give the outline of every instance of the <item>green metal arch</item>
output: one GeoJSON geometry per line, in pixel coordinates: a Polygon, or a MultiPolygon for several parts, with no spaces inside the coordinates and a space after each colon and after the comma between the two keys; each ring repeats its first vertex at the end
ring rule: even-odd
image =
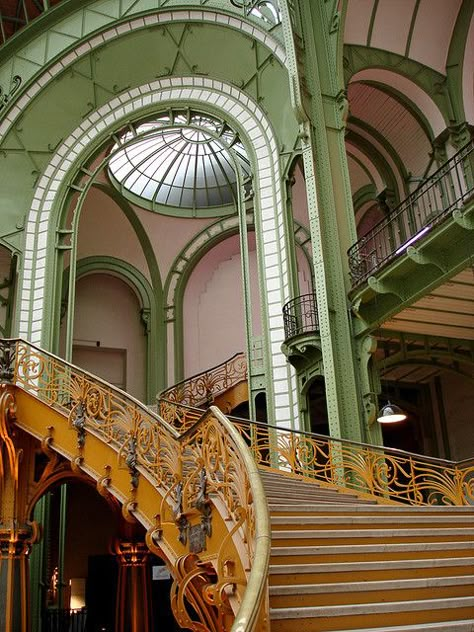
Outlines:
{"type": "Polygon", "coordinates": [[[463,0],[453,32],[447,58],[446,66],[447,74],[447,83],[455,118],[457,123],[462,123],[465,119],[462,78],[465,48],[472,18],[474,13],[474,2],[471,0],[463,0]]]}
{"type": "Polygon", "coordinates": [[[393,190],[398,200],[399,196],[399,186],[396,180],[392,169],[382,154],[366,139],[360,136],[355,130],[348,128],[346,135],[347,140],[351,142],[363,152],[375,166],[380,174],[382,179],[386,186],[386,188],[393,190]]]}
{"type": "MultiPolygon", "coordinates": [[[[373,126],[362,120],[351,116],[349,120],[355,126],[365,131],[369,134],[384,148],[386,152],[392,159],[396,166],[403,183],[406,183],[408,179],[408,173],[406,170],[405,166],[398,153],[390,142],[376,129],[373,126]]],[[[384,157],[384,160],[391,172],[392,169],[384,157]]],[[[378,152],[381,157],[384,156],[378,152]]],[[[357,129],[353,131],[357,133],[357,129]]],[[[408,193],[408,191],[404,191],[404,193],[408,193]]]]}
{"type": "Polygon", "coordinates": [[[431,142],[435,139],[431,125],[423,112],[405,95],[391,86],[380,82],[365,79],[361,82],[365,85],[373,86],[394,99],[406,109],[415,119],[431,142]]]}
{"type": "Polygon", "coordinates": [[[410,80],[427,94],[439,108],[447,126],[452,116],[449,98],[446,90],[436,88],[444,86],[446,77],[433,69],[416,61],[392,52],[365,46],[352,44],[345,44],[344,49],[344,71],[345,85],[347,86],[354,75],[363,70],[374,68],[389,70],[410,80]]]}
{"type": "MultiPolygon", "coordinates": [[[[184,329],[183,322],[184,312],[183,307],[184,295],[187,283],[194,269],[202,257],[223,241],[239,232],[239,223],[225,228],[225,221],[221,220],[208,226],[190,240],[173,261],[168,277],[165,283],[165,296],[167,300],[166,310],[172,310],[174,322],[174,346],[175,368],[175,381],[178,382],[184,378],[184,356],[183,341],[184,329]],[[169,295],[172,278],[179,271],[177,281],[172,297],[169,295]],[[201,241],[203,234],[208,237],[199,247],[194,249],[192,245],[201,241]],[[185,252],[192,250],[192,255],[188,258],[185,252]],[[220,226],[220,231],[213,234],[214,230],[220,226]],[[183,267],[179,264],[184,261],[183,267]]],[[[247,215],[247,227],[253,227],[253,216],[247,215]]]]}
{"type": "MultiPolygon", "coordinates": [[[[456,358],[456,354],[442,353],[443,352],[433,353],[430,352],[430,358],[424,357],[418,352],[413,352],[410,356],[404,359],[384,360],[377,362],[376,367],[382,371],[385,369],[398,366],[411,365],[423,366],[440,369],[466,377],[474,381],[474,372],[463,370],[459,363],[459,358],[456,358]],[[434,362],[435,358],[446,359],[452,359],[454,363],[450,365],[438,362],[434,362]]],[[[474,369],[474,362],[470,361],[466,361],[466,357],[462,357],[463,364],[466,364],[474,369]]],[[[383,372],[381,376],[383,380],[383,372]]]]}
{"type": "Polygon", "coordinates": [[[368,184],[363,186],[354,193],[353,197],[353,201],[354,211],[357,215],[357,211],[366,203],[370,201],[376,202],[376,197],[377,193],[373,184],[368,184]]]}
{"type": "MultiPolygon", "coordinates": [[[[146,278],[137,268],[125,261],[109,256],[90,256],[78,260],[76,266],[76,281],[88,275],[100,273],[111,273],[122,280],[132,289],[139,300],[141,307],[141,314],[147,337],[146,372],[146,397],[148,403],[154,403],[156,395],[162,387],[163,382],[159,380],[159,374],[165,374],[166,354],[158,354],[158,332],[160,323],[158,306],[154,289],[146,278]]],[[[63,271],[63,285],[62,290],[63,298],[67,296],[69,283],[69,267],[63,271]]]]}

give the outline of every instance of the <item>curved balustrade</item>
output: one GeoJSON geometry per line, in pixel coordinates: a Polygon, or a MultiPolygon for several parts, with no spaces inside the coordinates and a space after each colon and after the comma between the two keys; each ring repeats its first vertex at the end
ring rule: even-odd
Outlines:
{"type": "Polygon", "coordinates": [[[350,272],[353,287],[357,286],[416,242],[447,218],[450,212],[461,207],[474,193],[474,141],[471,141],[446,163],[432,175],[385,218],[379,222],[350,248],[348,252],[350,272]]]}
{"type": "Polygon", "coordinates": [[[474,463],[472,459],[456,463],[451,461],[414,454],[400,450],[360,443],[309,433],[287,430],[255,422],[229,417],[231,421],[245,440],[260,467],[276,469],[280,472],[312,479],[321,484],[333,486],[384,502],[400,502],[416,505],[474,505],[474,463]]]}
{"type": "MultiPolygon", "coordinates": [[[[164,401],[168,403],[178,403],[186,406],[199,407],[211,403],[215,397],[242,382],[247,380],[248,372],[247,360],[245,354],[237,353],[233,357],[214,367],[184,380],[161,392],[159,396],[159,402],[164,401]]],[[[162,407],[160,403],[160,414],[162,414],[162,407]]],[[[166,406],[164,412],[166,417],[166,406]]]]}
{"type": "MultiPolygon", "coordinates": [[[[22,340],[0,342],[0,380],[22,390],[59,413],[67,421],[69,430],[54,433],[54,437],[68,437],[69,445],[62,448],[66,454],[72,454],[72,465],[93,472],[87,450],[88,441],[100,439],[102,445],[116,454],[117,470],[113,476],[120,477],[129,496],[124,502],[124,514],[140,514],[140,486],[151,482],[157,496],[151,504],[155,525],[148,533],[149,548],[164,546],[174,554],[172,604],[178,623],[187,628],[194,623],[186,607],[186,590],[194,580],[203,582],[206,574],[199,558],[186,548],[193,526],[205,534],[209,581],[201,602],[192,601],[195,611],[204,610],[213,621],[211,628],[214,632],[229,629],[240,632],[265,629],[267,580],[270,539],[268,512],[264,493],[256,465],[239,433],[218,409],[213,407],[201,416],[184,432],[180,432],[132,397],[105,382],[22,340]],[[231,604],[236,611],[234,620],[231,604]]],[[[112,489],[115,482],[106,474],[103,484],[112,489]]]]}
{"type": "Polygon", "coordinates": [[[285,341],[295,336],[307,333],[314,333],[319,331],[319,323],[316,298],[314,294],[308,294],[297,297],[286,303],[283,310],[285,341]]]}

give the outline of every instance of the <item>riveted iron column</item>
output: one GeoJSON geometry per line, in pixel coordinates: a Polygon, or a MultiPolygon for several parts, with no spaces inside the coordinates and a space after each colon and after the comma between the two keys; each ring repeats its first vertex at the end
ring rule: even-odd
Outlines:
{"type": "Polygon", "coordinates": [[[362,402],[358,392],[358,381],[347,296],[349,288],[348,266],[345,252],[356,239],[356,234],[344,138],[348,102],[344,90],[342,67],[338,67],[342,30],[339,3],[315,2],[311,0],[301,0],[297,3],[281,2],[294,112],[299,122],[312,245],[316,295],[318,305],[319,331],[323,361],[330,432],[332,436],[343,436],[357,441],[363,439],[362,402]]]}

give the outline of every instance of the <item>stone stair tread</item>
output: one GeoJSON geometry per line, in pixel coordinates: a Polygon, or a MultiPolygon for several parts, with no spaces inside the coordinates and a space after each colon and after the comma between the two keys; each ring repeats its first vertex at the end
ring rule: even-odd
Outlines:
{"type": "Polygon", "coordinates": [[[430,542],[400,543],[388,544],[390,543],[371,544],[337,545],[294,546],[272,547],[272,555],[288,556],[295,555],[306,555],[362,553],[393,552],[398,553],[404,551],[457,550],[461,548],[466,549],[474,549],[474,542],[469,541],[451,542],[430,542]]]}
{"type": "MultiPolygon", "coordinates": [[[[424,514],[428,513],[437,516],[441,516],[444,514],[465,514],[474,516],[474,507],[470,506],[422,506],[400,505],[363,505],[356,503],[350,509],[357,513],[378,513],[383,514],[390,513],[396,515],[401,513],[406,514],[424,514]]],[[[313,505],[307,502],[303,505],[296,508],[300,513],[308,513],[314,511],[323,511],[325,508],[325,504],[319,503],[313,505]]],[[[291,511],[295,510],[295,505],[286,503],[275,503],[269,502],[270,508],[272,512],[285,511],[291,511]]],[[[339,512],[347,512],[348,506],[340,507],[339,512]]],[[[334,510],[333,503],[328,503],[329,507],[334,510]]]]}
{"type": "Polygon", "coordinates": [[[341,617],[355,615],[391,613],[400,610],[401,604],[404,612],[426,610],[474,607],[474,597],[450,597],[441,599],[408,600],[401,602],[388,602],[340,605],[332,606],[302,606],[295,608],[270,608],[271,617],[275,619],[279,619],[335,617],[341,617]]]}
{"type": "MultiPolygon", "coordinates": [[[[474,557],[461,557],[457,558],[424,558],[417,560],[392,560],[356,562],[339,562],[307,564],[291,564],[291,571],[293,574],[316,573],[331,572],[335,573],[339,572],[394,569],[421,568],[464,566],[468,566],[474,569],[474,557]]],[[[270,574],[283,574],[288,575],[289,569],[289,564],[278,564],[274,565],[270,564],[270,574]]]]}
{"type": "MultiPolygon", "coordinates": [[[[311,539],[317,537],[321,539],[326,538],[346,538],[350,537],[355,539],[359,537],[372,537],[377,538],[395,536],[423,536],[427,535],[427,528],[422,528],[404,529],[394,528],[392,529],[358,529],[355,533],[353,529],[323,530],[305,530],[301,529],[291,530],[274,530],[272,533],[272,539],[311,539]]],[[[461,535],[470,535],[474,536],[474,526],[471,528],[466,527],[460,528],[440,528],[432,535],[441,536],[450,536],[455,537],[461,535]]]]}
{"type": "MultiPolygon", "coordinates": [[[[427,623],[406,625],[382,627],[360,628],[350,630],[350,632],[423,632],[427,631],[440,632],[474,632],[474,619],[467,620],[449,621],[441,622],[427,623]]],[[[346,630],[341,630],[332,631],[335,632],[349,632],[346,630]]]]}
{"type": "MultiPolygon", "coordinates": [[[[271,524],[289,524],[293,523],[302,524],[326,524],[330,523],[337,524],[363,524],[369,522],[372,524],[392,523],[397,520],[397,515],[375,515],[374,514],[363,516],[333,516],[319,515],[313,516],[309,515],[283,516],[271,516],[271,524]]],[[[402,524],[398,521],[400,527],[408,523],[424,523],[433,524],[434,516],[413,514],[404,516],[402,524]]],[[[437,523],[441,524],[458,523],[462,517],[447,515],[440,515],[435,517],[437,523]]]]}
{"type": "Polygon", "coordinates": [[[383,580],[356,582],[343,582],[318,584],[274,585],[269,587],[269,596],[284,595],[322,594],[344,592],[387,591],[391,590],[429,588],[460,585],[474,585],[474,576],[470,575],[461,575],[459,576],[449,576],[426,578],[421,578],[394,580],[383,580]]]}

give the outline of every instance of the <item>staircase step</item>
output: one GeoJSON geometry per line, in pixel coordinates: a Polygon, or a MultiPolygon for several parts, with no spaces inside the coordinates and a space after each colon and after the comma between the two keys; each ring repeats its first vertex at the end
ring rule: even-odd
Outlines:
{"type": "MultiPolygon", "coordinates": [[[[405,625],[398,626],[361,628],[353,629],[352,632],[423,632],[427,631],[438,632],[474,632],[474,619],[464,620],[444,622],[425,623],[421,624],[405,625]]],[[[348,632],[345,630],[336,630],[333,632],[348,632]]]]}
{"type": "Polygon", "coordinates": [[[429,525],[433,528],[448,526],[455,528],[469,527],[474,524],[472,517],[468,515],[464,521],[461,516],[455,516],[443,514],[436,516],[412,514],[403,515],[403,521],[396,515],[373,514],[369,515],[353,515],[351,509],[351,515],[321,515],[318,511],[318,515],[299,515],[289,516],[271,515],[271,529],[288,528],[290,525],[292,529],[306,529],[310,526],[323,525],[326,529],[330,525],[332,530],[346,528],[350,525],[358,526],[368,525],[372,528],[383,527],[393,525],[400,529],[417,526],[421,527],[429,525]]]}
{"type": "Polygon", "coordinates": [[[269,585],[286,584],[331,583],[337,581],[373,581],[377,580],[443,576],[474,575],[474,557],[462,557],[460,558],[432,558],[417,560],[397,560],[341,563],[297,564],[291,566],[291,573],[287,564],[271,564],[269,570],[269,585]]]}
{"type": "Polygon", "coordinates": [[[474,576],[465,576],[441,577],[414,579],[357,582],[347,582],[316,584],[278,585],[271,585],[269,591],[271,608],[299,607],[380,602],[390,601],[391,602],[418,599],[431,599],[473,595],[474,583],[474,576]]]}
{"type": "Polygon", "coordinates": [[[474,632],[474,506],[411,506],[407,504],[381,504],[344,491],[271,473],[263,476],[270,512],[272,544],[269,574],[271,632],[422,632],[474,632]]]}
{"type": "MultiPolygon", "coordinates": [[[[470,506],[424,506],[398,505],[382,505],[360,504],[354,504],[351,510],[354,514],[361,515],[365,514],[374,515],[391,515],[399,517],[401,515],[419,515],[424,516],[431,515],[437,517],[448,516],[460,516],[462,519],[471,517],[474,521],[474,507],[470,506]]],[[[327,505],[319,503],[312,504],[306,496],[306,503],[299,507],[296,507],[286,501],[283,503],[269,503],[272,513],[282,513],[291,512],[304,514],[311,513],[322,513],[329,510],[335,514],[345,514],[348,509],[346,506],[340,507],[336,507],[331,503],[327,505]]]]}
{"type": "Polygon", "coordinates": [[[382,529],[343,529],[329,530],[325,529],[307,530],[299,529],[286,531],[282,529],[272,531],[272,543],[276,546],[302,546],[358,544],[387,543],[391,544],[417,542],[421,539],[425,542],[436,542],[444,540],[448,542],[455,541],[464,541],[471,542],[474,538],[474,528],[442,528],[432,529],[426,528],[382,529]]]}
{"type": "Polygon", "coordinates": [[[400,602],[392,602],[299,608],[269,609],[272,622],[272,632],[278,632],[298,629],[299,632],[308,632],[316,629],[321,632],[332,631],[340,629],[353,630],[361,626],[384,624],[389,616],[391,622],[398,624],[450,621],[457,618],[462,620],[474,616],[474,596],[438,599],[405,601],[401,604],[400,602]]]}
{"type": "Polygon", "coordinates": [[[453,557],[471,557],[474,553],[474,542],[437,542],[427,543],[423,542],[390,544],[358,544],[336,545],[272,547],[271,554],[271,563],[280,564],[309,563],[312,557],[315,563],[336,561],[343,561],[347,562],[358,561],[432,558],[435,554],[438,558],[453,557]]]}

